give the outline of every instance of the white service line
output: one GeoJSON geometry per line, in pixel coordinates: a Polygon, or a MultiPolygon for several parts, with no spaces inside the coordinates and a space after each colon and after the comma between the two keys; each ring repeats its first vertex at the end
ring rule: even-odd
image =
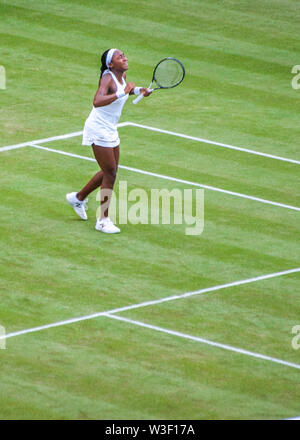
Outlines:
{"type": "Polygon", "coordinates": [[[202,294],[227,288],[259,281],[299,272],[300,272],[300,267],[291,269],[274,273],[268,274],[246,279],[198,290],[184,293],[183,294],[170,296],[154,300],[147,301],[140,303],[127,306],[121,307],[106,311],[69,319],[31,328],[9,333],[0,337],[0,340],[38,331],[45,330],[50,328],[62,326],[99,317],[109,314],[113,314],[144,307],[158,304],[169,301],[185,298],[196,295],[202,294]]]}
{"type": "MultiPolygon", "coordinates": [[[[8,146],[5,146],[0,148],[0,152],[5,151],[7,151],[24,147],[37,143],[37,144],[55,141],[58,140],[62,140],[74,137],[81,136],[83,132],[84,131],[76,131],[78,132],[67,133],[67,134],[50,137],[42,139],[35,140],[17,144],[8,146]]],[[[125,122],[118,124],[118,128],[121,127],[129,125],[129,122],[125,122]]]]}
{"type": "MultiPolygon", "coordinates": [[[[118,127],[130,126],[142,128],[148,130],[162,133],[167,134],[174,136],[196,141],[214,145],[230,149],[244,152],[265,157],[300,165],[300,161],[293,159],[283,157],[244,148],[231,145],[223,143],[217,142],[202,138],[196,137],[154,127],[136,123],[132,122],[124,122],[118,124],[118,127]]],[[[48,138],[35,140],[19,144],[9,146],[1,147],[0,152],[24,147],[31,143],[42,143],[65,139],[73,137],[82,135],[82,131],[75,132],[51,137],[48,138]]]]}
{"type": "Polygon", "coordinates": [[[195,141],[214,145],[230,149],[244,152],[265,157],[278,160],[300,165],[300,161],[293,159],[283,157],[265,153],[257,151],[231,145],[213,141],[197,137],[187,135],[175,132],[157,128],[150,126],[129,122],[127,125],[141,128],[157,132],[166,134],[195,141]]]}
{"type": "Polygon", "coordinates": [[[202,343],[227,350],[241,354],[265,360],[269,361],[290,367],[300,369],[300,365],[286,361],[276,358],[264,355],[259,353],[253,352],[236,347],[225,344],[220,343],[199,337],[183,333],[160,327],[144,323],[143,322],[130,319],[107,313],[103,316],[117,320],[123,321],[132,324],[160,332],[165,333],[198,342],[202,343]]]}
{"type": "Polygon", "coordinates": [[[82,131],[78,132],[70,133],[63,135],[50,137],[48,138],[30,141],[22,143],[9,146],[5,146],[0,148],[0,152],[7,151],[24,147],[28,146],[32,144],[49,142],[57,140],[61,140],[69,138],[78,136],[82,134],[82,131]]]}
{"type": "MultiPolygon", "coordinates": [[[[119,168],[123,169],[137,173],[159,178],[184,184],[206,189],[209,190],[223,193],[242,198],[248,199],[266,204],[280,207],[297,211],[300,211],[300,207],[298,207],[268,200],[236,192],[231,191],[194,182],[156,173],[151,172],[130,167],[122,165],[119,165],[119,168]]],[[[44,150],[72,157],[96,162],[96,160],[92,158],[84,156],[66,152],[62,150],[48,148],[32,143],[28,143],[27,145],[35,148],[44,150]]]]}

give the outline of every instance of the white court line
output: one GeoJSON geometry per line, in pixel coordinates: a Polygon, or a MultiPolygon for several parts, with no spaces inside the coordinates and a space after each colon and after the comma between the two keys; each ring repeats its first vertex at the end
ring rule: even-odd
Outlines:
{"type": "Polygon", "coordinates": [[[0,152],[1,152],[17,149],[28,146],[28,142],[24,142],[24,143],[17,144],[9,146],[6,146],[0,147],[0,152]]]}
{"type": "Polygon", "coordinates": [[[26,142],[9,146],[5,146],[0,148],[0,152],[7,151],[11,150],[25,147],[35,143],[42,143],[49,142],[57,140],[61,140],[69,138],[78,136],[82,134],[82,131],[78,132],[69,133],[64,135],[50,137],[48,138],[31,141],[26,142]]]}
{"type": "Polygon", "coordinates": [[[257,151],[231,145],[213,141],[197,137],[187,135],[175,132],[157,128],[150,126],[130,122],[126,125],[133,126],[143,128],[147,130],[153,131],[166,134],[199,142],[210,144],[221,147],[230,149],[244,152],[269,158],[287,162],[300,165],[300,161],[293,159],[283,157],[265,153],[257,151]]]}
{"type": "Polygon", "coordinates": [[[163,303],[164,302],[185,298],[196,295],[202,294],[227,288],[259,281],[299,272],[300,272],[300,267],[278,272],[255,277],[215,286],[185,293],[180,295],[175,295],[154,300],[117,308],[111,310],[73,318],[44,325],[8,333],[6,335],[0,336],[0,340],[40,331],[52,328],[66,325],[100,317],[109,314],[113,314],[144,307],[163,303]]]}
{"type": "MultiPolygon", "coordinates": [[[[167,130],[160,129],[155,127],[135,123],[131,122],[124,122],[119,124],[118,123],[118,127],[130,126],[142,128],[148,130],[162,133],[167,134],[178,137],[205,143],[230,149],[244,152],[265,157],[300,165],[300,161],[293,159],[283,157],[269,154],[257,151],[222,143],[209,140],[202,138],[192,136],[167,130]]],[[[79,132],[70,133],[63,135],[56,136],[43,139],[36,140],[14,145],[3,147],[0,148],[0,152],[24,147],[32,143],[42,143],[65,139],[73,137],[82,135],[82,131],[77,131],[79,132]]]]}
{"type": "MultiPolygon", "coordinates": [[[[244,194],[223,189],[193,182],[164,175],[147,171],[134,168],[122,165],[119,165],[119,168],[123,169],[137,173],[159,178],[184,184],[202,188],[213,191],[219,192],[238,197],[248,199],[266,204],[280,207],[297,211],[300,211],[300,207],[296,207],[291,205],[284,204],[244,194]]],[[[96,162],[96,160],[92,158],[84,156],[66,152],[62,150],[54,149],[37,145],[39,144],[28,143],[28,146],[68,156],[85,160],[96,162]]]]}
{"type": "Polygon", "coordinates": [[[63,155],[80,159],[86,160],[92,162],[97,162],[95,158],[93,158],[72,153],[57,149],[50,148],[48,147],[44,147],[37,144],[30,143],[29,142],[27,146],[28,146],[47,151],[52,152],[63,155]]]}
{"type": "Polygon", "coordinates": [[[143,322],[130,319],[107,313],[105,316],[113,319],[122,321],[139,326],[160,332],[165,333],[187,339],[202,343],[234,352],[245,355],[269,361],[290,367],[300,369],[300,365],[282,360],[280,359],[264,355],[259,353],[253,352],[232,346],[225,344],[220,343],[202,338],[183,333],[160,327],[144,323],[143,322]]]}
{"type": "Polygon", "coordinates": [[[130,310],[135,309],[142,307],[149,306],[179,299],[186,298],[197,295],[211,292],[216,291],[223,289],[242,285],[277,277],[294,273],[300,272],[300,267],[288,270],[255,277],[215,286],[193,291],[178,295],[175,295],[141,303],[130,306],[122,307],[115,309],[111,312],[106,313],[119,313],[130,310]]]}
{"type": "MultiPolygon", "coordinates": [[[[76,131],[78,132],[67,133],[67,134],[50,137],[42,139],[35,140],[17,144],[8,146],[5,146],[0,148],[0,152],[5,151],[21,148],[37,143],[37,144],[55,141],[58,140],[62,140],[82,135],[83,131],[76,131]]],[[[129,125],[129,123],[128,122],[124,122],[119,124],[118,123],[118,128],[121,127],[129,125]]]]}

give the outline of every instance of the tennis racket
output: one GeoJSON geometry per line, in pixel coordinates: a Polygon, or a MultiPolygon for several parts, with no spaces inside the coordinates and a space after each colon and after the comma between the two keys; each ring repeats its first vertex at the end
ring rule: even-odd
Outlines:
{"type": "MultiPolygon", "coordinates": [[[[172,88],[180,84],[184,78],[185,74],[185,69],[183,65],[180,61],[172,57],[168,57],[161,60],[156,66],[154,70],[152,80],[148,88],[151,90],[151,87],[154,82],[156,83],[157,87],[153,88],[152,90],[165,89],[172,88]]],[[[137,104],[140,100],[144,98],[144,94],[142,92],[137,98],[133,100],[133,104],[137,104]]]]}

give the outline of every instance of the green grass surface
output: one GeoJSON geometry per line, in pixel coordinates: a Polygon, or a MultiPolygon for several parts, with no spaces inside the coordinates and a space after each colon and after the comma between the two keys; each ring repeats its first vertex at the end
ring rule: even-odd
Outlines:
{"type": "MultiPolygon", "coordinates": [[[[0,64],[6,67],[7,88],[0,91],[0,147],[80,130],[90,110],[98,79],[100,53],[110,47],[121,47],[129,57],[128,79],[139,85],[148,85],[154,64],[165,56],[176,56],[184,63],[187,73],[184,83],[175,90],[158,92],[134,107],[129,101],[124,109],[122,119],[299,160],[299,91],[291,88],[292,66],[299,63],[299,5],[297,1],[169,0],[168,7],[160,1],[66,1],[0,0],[0,64]]],[[[205,189],[205,227],[201,236],[185,236],[185,225],[122,225],[122,233],[111,237],[94,231],[97,205],[96,194],[89,196],[89,222],[82,222],[65,202],[66,193],[80,188],[98,170],[95,163],[26,147],[0,153],[1,174],[0,285],[1,296],[0,321],[8,333],[36,326],[275,272],[299,267],[299,212],[211,191],[205,189]]],[[[278,419],[300,415],[299,370],[118,321],[100,318],[7,339],[7,350],[0,350],[0,419],[255,419],[278,419]]],[[[299,324],[299,273],[120,313],[125,317],[300,364],[300,352],[291,348],[292,326],[299,324]]],[[[122,127],[120,164],[300,207],[299,165],[274,160],[132,127],[122,127]]],[[[119,169],[118,179],[127,181],[129,189],[144,188],[149,195],[152,188],[185,189],[187,185],[119,169]]],[[[43,144],[48,147],[91,157],[91,149],[81,146],[81,137],[43,144]]]]}

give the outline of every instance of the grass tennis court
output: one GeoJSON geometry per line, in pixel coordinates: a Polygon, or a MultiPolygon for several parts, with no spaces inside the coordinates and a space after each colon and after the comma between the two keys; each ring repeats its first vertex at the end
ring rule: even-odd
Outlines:
{"type": "Polygon", "coordinates": [[[296,1],[169,0],[168,7],[158,0],[122,1],[0,0],[0,64],[6,68],[6,90],[0,90],[1,243],[0,287],[1,295],[0,322],[7,334],[62,321],[61,325],[7,338],[5,350],[0,350],[0,419],[280,419],[300,416],[300,350],[292,349],[292,327],[299,324],[299,229],[300,201],[299,168],[299,129],[300,91],[292,89],[292,66],[299,64],[299,6],[296,1]],[[153,67],[163,56],[176,56],[186,66],[186,80],[175,90],[159,91],[135,106],[128,100],[121,120],[265,153],[258,155],[131,125],[120,126],[121,150],[120,165],[146,172],[168,176],[169,180],[119,167],[118,180],[126,180],[129,188],[190,189],[182,180],[223,190],[205,189],[205,227],[201,236],[186,236],[183,225],[121,225],[121,235],[109,236],[95,231],[96,193],[89,198],[88,222],[81,221],[65,201],[65,193],[78,190],[97,170],[96,163],[63,153],[93,158],[91,149],[81,146],[81,136],[36,143],[55,152],[28,146],[1,151],[2,147],[80,131],[89,112],[98,81],[101,52],[110,47],[120,47],[130,59],[127,79],[145,87],[150,81],[153,67]],[[67,320],[108,311],[106,315],[67,324],[67,320]],[[269,158],[268,154],[293,161],[269,158]]]}

